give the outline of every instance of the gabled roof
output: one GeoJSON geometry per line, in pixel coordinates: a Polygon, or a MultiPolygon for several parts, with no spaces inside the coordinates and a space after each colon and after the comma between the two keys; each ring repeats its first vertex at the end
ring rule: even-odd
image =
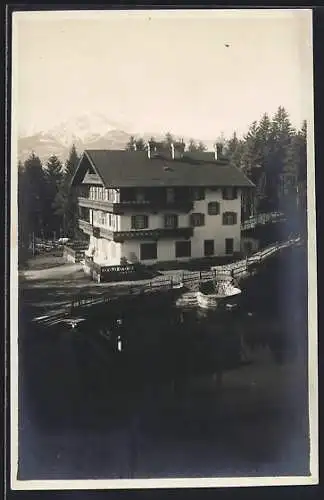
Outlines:
{"type": "Polygon", "coordinates": [[[82,181],[87,169],[90,165],[101,179],[105,188],[134,187],[184,186],[193,187],[203,187],[212,186],[225,187],[229,186],[242,187],[254,187],[253,183],[245,176],[243,172],[232,166],[225,160],[212,161],[210,154],[194,155],[186,152],[182,158],[174,159],[168,157],[156,156],[149,158],[147,152],[140,151],[100,150],[85,150],[82,156],[71,184],[76,185],[82,181]]]}

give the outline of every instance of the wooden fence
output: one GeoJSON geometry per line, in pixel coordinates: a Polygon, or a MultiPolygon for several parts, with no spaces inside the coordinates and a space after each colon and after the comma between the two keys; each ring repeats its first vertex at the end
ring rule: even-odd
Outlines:
{"type": "Polygon", "coordinates": [[[86,296],[78,295],[73,298],[71,308],[73,311],[77,308],[97,304],[110,302],[120,297],[127,296],[131,297],[135,295],[175,289],[175,285],[182,283],[187,288],[193,291],[198,289],[200,283],[216,279],[234,279],[238,281],[257,269],[262,262],[271,256],[290,246],[300,243],[300,237],[286,242],[277,243],[255,254],[240,261],[222,266],[218,266],[211,269],[193,272],[183,271],[178,274],[158,277],[140,284],[132,283],[128,285],[114,285],[109,290],[102,294],[86,296]]]}
{"type": "Polygon", "coordinates": [[[254,228],[259,225],[264,225],[270,223],[275,223],[284,221],[286,218],[284,214],[280,212],[274,212],[272,213],[264,213],[258,214],[253,217],[242,222],[241,226],[241,230],[253,229],[254,228]]]}

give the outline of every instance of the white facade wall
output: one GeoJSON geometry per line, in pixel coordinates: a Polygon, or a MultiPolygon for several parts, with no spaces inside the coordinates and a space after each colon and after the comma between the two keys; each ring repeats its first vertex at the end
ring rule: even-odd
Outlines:
{"type": "MultiPolygon", "coordinates": [[[[191,258],[175,258],[175,242],[183,240],[185,238],[172,238],[161,239],[157,241],[157,261],[171,261],[173,260],[186,261],[192,258],[200,258],[204,257],[204,240],[214,240],[215,256],[221,256],[226,255],[225,246],[225,238],[233,238],[233,252],[240,252],[241,248],[241,192],[239,189],[235,200],[223,200],[222,195],[222,190],[215,191],[206,189],[204,200],[195,201],[193,209],[189,214],[178,214],[179,227],[190,227],[190,217],[192,213],[203,213],[205,216],[205,226],[195,227],[191,241],[191,258]],[[237,215],[237,223],[234,225],[223,225],[223,212],[235,212],[237,215]],[[215,201],[220,202],[220,211],[219,215],[208,215],[208,203],[215,201]]],[[[123,256],[128,259],[132,256],[140,260],[140,245],[143,243],[149,243],[153,240],[132,240],[123,242],[121,251],[123,256]]],[[[164,214],[151,214],[147,211],[140,214],[149,216],[149,225],[148,229],[156,229],[164,227],[164,214]]],[[[131,215],[125,215],[121,217],[121,231],[131,230],[131,215]]],[[[156,261],[144,260],[149,265],[155,263],[156,261]]]]}
{"type": "MultiPolygon", "coordinates": [[[[157,241],[157,259],[142,261],[149,265],[161,261],[186,261],[191,259],[204,257],[204,240],[214,240],[214,256],[222,256],[226,254],[225,247],[225,238],[233,238],[233,252],[241,252],[241,190],[237,189],[237,198],[233,200],[223,200],[221,188],[217,190],[205,189],[205,199],[195,201],[192,211],[186,214],[178,214],[178,227],[190,227],[190,218],[192,213],[201,213],[205,215],[205,225],[193,228],[193,236],[191,240],[191,258],[176,258],[175,249],[175,242],[186,240],[182,238],[165,238],[157,241]],[[234,225],[223,225],[223,212],[236,212],[238,222],[234,225]],[[208,215],[208,203],[217,201],[220,205],[220,215],[208,215]]],[[[120,259],[124,257],[130,261],[140,261],[140,245],[144,243],[152,243],[152,240],[127,240],[123,243],[116,243],[103,238],[95,238],[90,235],[90,245],[87,253],[91,256],[91,247],[95,248],[94,261],[104,265],[120,265],[120,259]]],[[[112,231],[134,231],[131,226],[132,215],[139,214],[148,216],[148,230],[164,228],[164,214],[169,213],[176,213],[171,210],[156,214],[138,210],[132,214],[123,215],[105,214],[105,225],[100,219],[100,211],[90,209],[90,220],[95,226],[103,227],[112,231]]]]}
{"type": "Polygon", "coordinates": [[[192,258],[199,258],[204,257],[204,240],[214,240],[215,254],[220,256],[225,255],[225,238],[233,238],[233,248],[234,252],[239,252],[241,246],[240,241],[241,229],[240,231],[241,219],[241,191],[238,189],[237,199],[233,200],[223,200],[222,195],[222,190],[213,191],[209,189],[205,189],[205,200],[194,201],[194,207],[191,213],[205,213],[205,226],[195,227],[191,245],[192,254],[192,258]],[[223,225],[223,212],[235,212],[237,215],[237,224],[233,225],[223,225]],[[219,215],[208,215],[208,202],[219,202],[220,206],[220,211],[219,215]]]}
{"type": "Polygon", "coordinates": [[[93,256],[93,260],[97,263],[103,265],[119,265],[121,257],[121,244],[108,240],[104,238],[96,238],[91,235],[90,238],[88,250],[84,253],[89,256],[93,256]]]}
{"type": "MultiPolygon", "coordinates": [[[[149,265],[157,263],[157,262],[172,261],[176,260],[180,262],[182,261],[184,262],[190,260],[190,258],[175,258],[175,241],[180,241],[185,239],[181,238],[175,239],[170,238],[168,239],[161,239],[157,241],[157,260],[146,260],[142,263],[149,265]]],[[[123,242],[121,245],[121,253],[123,257],[132,262],[136,260],[140,262],[140,248],[141,244],[149,243],[153,243],[153,240],[132,240],[123,242]]]]}

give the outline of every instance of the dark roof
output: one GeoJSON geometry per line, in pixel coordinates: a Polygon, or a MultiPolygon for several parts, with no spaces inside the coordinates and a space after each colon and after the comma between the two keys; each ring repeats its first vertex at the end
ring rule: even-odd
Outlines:
{"type": "Polygon", "coordinates": [[[183,158],[179,159],[157,156],[149,159],[147,152],[139,151],[101,150],[85,150],[71,184],[79,183],[85,174],[85,166],[91,164],[101,179],[105,187],[147,187],[170,186],[215,186],[224,187],[228,186],[245,187],[253,187],[254,185],[243,173],[223,160],[215,161],[200,160],[185,153],[183,158]]]}

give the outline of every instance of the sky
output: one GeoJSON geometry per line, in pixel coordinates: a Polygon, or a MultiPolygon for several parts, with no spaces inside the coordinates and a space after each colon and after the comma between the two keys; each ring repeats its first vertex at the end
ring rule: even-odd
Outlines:
{"type": "Polygon", "coordinates": [[[189,11],[98,12],[43,12],[15,13],[13,21],[13,100],[19,132],[25,134],[50,129],[62,121],[85,114],[101,113],[127,131],[142,133],[170,131],[175,134],[211,140],[222,133],[229,137],[235,131],[240,135],[265,112],[273,115],[280,104],[286,108],[294,125],[299,127],[307,112],[308,71],[311,46],[311,11],[286,10],[280,11],[266,9],[262,11],[189,11]]]}

